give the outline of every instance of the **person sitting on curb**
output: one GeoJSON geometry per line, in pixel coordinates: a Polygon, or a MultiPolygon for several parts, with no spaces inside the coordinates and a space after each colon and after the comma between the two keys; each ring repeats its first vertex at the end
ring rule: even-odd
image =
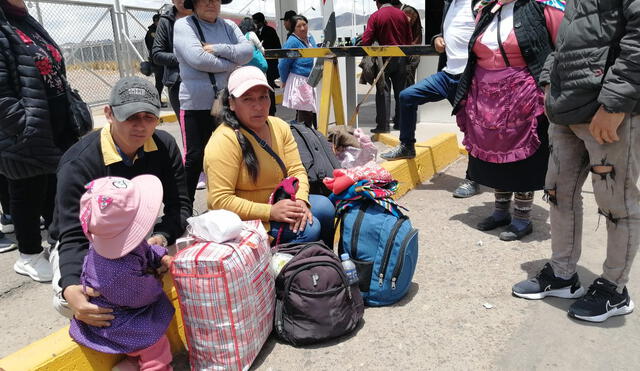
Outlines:
{"type": "MultiPolygon", "coordinates": [[[[434,36],[430,43],[440,55],[440,65],[446,65],[442,70],[401,91],[399,96],[400,116],[395,116],[399,123],[400,135],[400,144],[389,151],[380,155],[384,160],[410,159],[416,156],[415,148],[416,136],[417,112],[418,106],[427,103],[436,102],[446,99],[452,104],[456,94],[459,79],[464,71],[468,61],[468,45],[475,28],[475,22],[473,8],[476,0],[446,0],[443,12],[444,16],[441,28],[441,34],[434,36]]],[[[464,180],[453,193],[454,197],[463,198],[475,195],[479,188],[478,184],[470,180],[464,180]]]]}
{"type": "Polygon", "coordinates": [[[184,169],[180,152],[174,138],[169,133],[155,129],[159,123],[160,101],[156,88],[149,82],[137,77],[127,77],[118,81],[112,90],[109,103],[104,110],[108,124],[100,130],[88,134],[68,150],[61,159],[57,174],[58,184],[52,235],[58,242],[51,254],[51,261],[54,272],[53,284],[54,294],[54,307],[63,315],[74,318],[93,326],[107,326],[112,318],[111,310],[89,303],[88,297],[98,297],[100,293],[88,288],[84,292],[80,279],[84,259],[89,249],[89,242],[84,233],[79,218],[79,203],[86,186],[91,180],[108,176],[117,176],[130,179],[143,174],[155,175],[161,180],[164,190],[163,202],[164,206],[162,219],[154,226],[151,237],[146,241],[151,245],[169,246],[184,233],[187,224],[186,219],[192,215],[192,204],[187,192],[184,169]]]}
{"type": "Polygon", "coordinates": [[[557,50],[547,58],[540,80],[540,85],[545,87],[545,107],[550,122],[549,137],[551,149],[545,187],[550,206],[551,242],[551,259],[534,278],[517,283],[512,289],[514,296],[530,299],[541,299],[550,296],[572,299],[582,297],[569,307],[568,313],[571,317],[592,322],[602,322],[613,316],[629,314],[635,308],[626,288],[632,263],[640,244],[640,191],[638,187],[640,168],[640,65],[637,60],[640,49],[640,2],[631,0],[607,3],[607,9],[603,10],[601,1],[595,0],[567,1],[565,15],[558,34],[557,50]],[[593,190],[599,213],[606,218],[607,248],[602,277],[597,277],[586,293],[581,285],[576,271],[581,252],[583,214],[581,192],[589,171],[592,175],[593,190]]]}

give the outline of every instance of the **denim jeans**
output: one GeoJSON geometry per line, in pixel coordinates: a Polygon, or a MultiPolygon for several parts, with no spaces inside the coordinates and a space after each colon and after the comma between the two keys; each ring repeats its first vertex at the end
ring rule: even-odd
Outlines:
{"type": "Polygon", "coordinates": [[[407,72],[407,57],[391,57],[389,63],[385,69],[384,76],[384,89],[376,89],[375,101],[376,105],[376,123],[378,128],[388,128],[391,115],[391,90],[393,87],[394,101],[395,101],[394,110],[395,120],[397,120],[400,113],[399,94],[406,88],[407,72]]]}
{"type": "Polygon", "coordinates": [[[440,101],[446,99],[453,104],[458,84],[458,76],[454,76],[442,71],[440,71],[401,91],[399,96],[400,104],[400,119],[399,123],[400,131],[400,140],[403,144],[411,146],[416,142],[415,135],[417,119],[417,106],[427,103],[440,101]]]}
{"type": "Polygon", "coordinates": [[[599,213],[606,218],[607,236],[606,259],[603,265],[603,278],[618,285],[619,291],[628,283],[629,272],[640,243],[640,192],[637,185],[640,172],[640,116],[631,116],[627,115],[617,132],[620,140],[613,143],[598,144],[592,136],[587,124],[567,126],[551,124],[550,131],[551,152],[545,187],[551,207],[550,212],[552,243],[552,252],[551,265],[558,276],[568,277],[574,273],[581,253],[583,215],[581,190],[589,172],[592,173],[593,190],[599,213]],[[594,171],[595,166],[610,167],[609,171],[594,171]]]}
{"type": "MultiPolygon", "coordinates": [[[[326,243],[328,247],[333,248],[334,227],[335,209],[332,203],[327,197],[319,195],[309,195],[309,202],[311,205],[311,212],[313,215],[313,223],[309,224],[301,231],[295,233],[291,230],[289,225],[285,223],[280,239],[280,243],[299,242],[311,242],[321,240],[326,243]]],[[[276,222],[270,222],[270,228],[269,235],[275,238],[277,238],[280,227],[284,223],[276,222]]]]}

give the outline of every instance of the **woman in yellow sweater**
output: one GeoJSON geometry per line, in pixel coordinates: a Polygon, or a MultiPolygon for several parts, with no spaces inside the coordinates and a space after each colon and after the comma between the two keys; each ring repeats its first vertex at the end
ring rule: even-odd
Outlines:
{"type": "Polygon", "coordinates": [[[208,209],[227,209],[239,215],[242,220],[261,219],[272,237],[276,237],[281,226],[286,225],[280,238],[280,242],[305,242],[323,240],[331,248],[333,241],[333,222],[336,211],[327,197],[309,194],[309,185],[306,171],[301,162],[297,146],[288,124],[279,118],[268,116],[270,104],[269,87],[265,76],[257,67],[247,66],[235,70],[229,77],[228,88],[223,91],[221,97],[223,108],[221,115],[222,123],[211,137],[205,149],[204,166],[208,181],[208,209]],[[299,188],[296,195],[296,201],[282,200],[272,205],[268,204],[269,197],[281,180],[287,176],[296,177],[299,181],[299,188]],[[281,159],[284,169],[270,151],[281,159]]]}

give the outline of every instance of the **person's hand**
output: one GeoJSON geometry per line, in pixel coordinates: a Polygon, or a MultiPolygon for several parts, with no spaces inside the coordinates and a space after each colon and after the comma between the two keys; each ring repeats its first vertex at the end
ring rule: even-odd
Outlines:
{"type": "Polygon", "coordinates": [[[296,222],[291,224],[290,227],[293,233],[303,232],[306,227],[307,223],[312,224],[313,222],[313,216],[305,201],[300,200],[295,201],[300,207],[303,211],[302,215],[296,220],[296,222]]]}
{"type": "Polygon", "coordinates": [[[621,125],[625,115],[624,113],[611,113],[606,111],[602,105],[596,113],[589,126],[589,130],[591,134],[599,144],[618,142],[617,128],[621,125]]]}
{"type": "Polygon", "coordinates": [[[549,115],[547,112],[547,107],[546,103],[550,93],[551,84],[548,84],[544,86],[544,96],[543,100],[544,112],[547,117],[549,117],[549,115]]]}
{"type": "Polygon", "coordinates": [[[172,263],[173,259],[174,258],[168,255],[166,255],[162,257],[161,262],[161,267],[157,268],[156,272],[158,276],[162,276],[164,274],[169,271],[171,263],[172,263]]]}
{"type": "Polygon", "coordinates": [[[73,313],[74,318],[89,325],[99,327],[106,327],[111,325],[110,321],[116,318],[110,314],[113,310],[109,308],[103,308],[91,303],[88,301],[89,297],[96,297],[101,296],[99,292],[89,287],[83,292],[83,285],[69,285],[63,292],[63,296],[73,313]]]}
{"type": "Polygon", "coordinates": [[[434,38],[434,47],[436,51],[437,52],[441,54],[445,52],[445,49],[446,45],[443,37],[441,36],[434,38]]]}
{"type": "Polygon", "coordinates": [[[302,215],[304,211],[299,204],[294,201],[290,200],[282,200],[271,206],[270,219],[271,220],[278,222],[286,223],[291,224],[295,223],[302,215]]]}
{"type": "Polygon", "coordinates": [[[214,45],[212,44],[203,44],[203,49],[207,52],[213,54],[214,52],[214,45]]]}

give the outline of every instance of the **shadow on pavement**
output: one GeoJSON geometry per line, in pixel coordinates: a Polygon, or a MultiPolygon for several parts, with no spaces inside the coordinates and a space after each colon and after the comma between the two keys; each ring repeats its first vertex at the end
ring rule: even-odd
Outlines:
{"type": "MultiPolygon", "coordinates": [[[[539,242],[549,240],[551,230],[550,226],[547,222],[549,211],[543,207],[533,204],[531,214],[533,223],[533,233],[525,237],[521,240],[522,242],[535,241],[539,242]]],[[[476,229],[477,224],[492,213],[494,208],[494,203],[485,201],[482,205],[469,207],[467,213],[458,214],[451,216],[449,220],[459,221],[474,229],[476,229]]],[[[497,237],[507,227],[501,227],[485,233],[497,237]]]]}
{"type": "Polygon", "coordinates": [[[294,346],[284,342],[277,338],[277,336],[272,332],[270,336],[251,366],[249,370],[254,370],[259,368],[274,349],[276,344],[280,344],[294,347],[300,349],[319,349],[336,345],[356,336],[360,330],[365,326],[365,320],[363,317],[359,322],[357,327],[350,333],[335,339],[333,339],[320,343],[302,346],[294,346]]]}

